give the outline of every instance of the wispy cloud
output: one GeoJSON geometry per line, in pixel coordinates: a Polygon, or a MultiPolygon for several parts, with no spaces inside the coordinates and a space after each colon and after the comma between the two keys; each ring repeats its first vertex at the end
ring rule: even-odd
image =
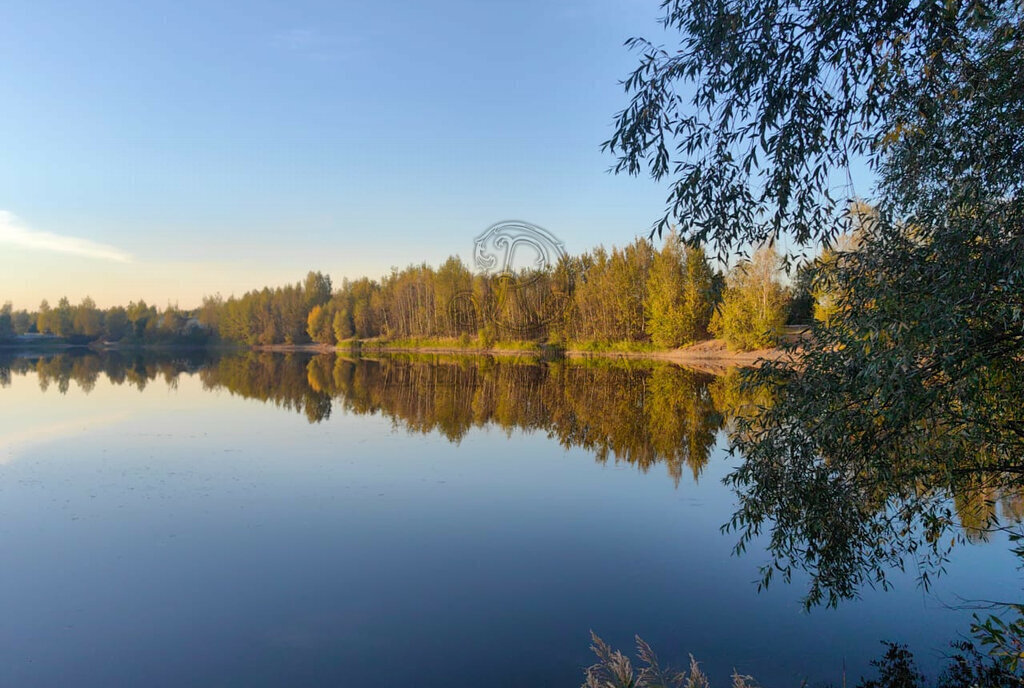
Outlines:
{"type": "Polygon", "coordinates": [[[16,216],[9,212],[0,210],[0,245],[6,244],[25,248],[69,254],[98,259],[120,262],[131,262],[131,255],[115,247],[94,242],[86,239],[30,229],[20,222],[16,216]]]}

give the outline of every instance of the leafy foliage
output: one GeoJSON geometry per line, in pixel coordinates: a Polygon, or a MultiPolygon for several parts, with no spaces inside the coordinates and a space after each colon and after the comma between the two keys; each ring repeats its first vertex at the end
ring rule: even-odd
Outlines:
{"type": "MultiPolygon", "coordinates": [[[[682,221],[684,238],[711,243],[721,254],[745,243],[757,245],[789,231],[800,245],[818,239],[827,242],[847,229],[846,198],[834,194],[837,178],[845,178],[852,162],[865,158],[876,165],[888,156],[893,142],[913,138],[917,143],[943,140],[926,121],[949,104],[959,105],[964,117],[976,116],[969,124],[985,120],[985,101],[970,79],[1001,83],[1003,103],[1014,98],[1016,56],[1010,55],[1019,7],[1015,1],[921,2],[874,0],[854,3],[740,0],[664,0],[662,24],[679,32],[679,44],[671,50],[636,37],[626,45],[641,54],[639,65],[623,82],[631,101],[617,116],[615,132],[602,146],[617,156],[615,171],[674,179],[668,207],[657,229],[682,221]],[[974,61],[973,47],[982,43],[999,52],[1000,74],[986,74],[987,60],[974,61]],[[979,34],[990,35],[993,40],[979,42],[979,34]]],[[[976,132],[987,144],[970,155],[1007,148],[1014,137],[993,126],[976,132]]],[[[952,151],[937,148],[931,156],[948,160],[952,151]]],[[[963,139],[963,132],[949,127],[950,140],[963,139]]],[[[921,187],[912,179],[907,188],[921,187]]]]}
{"type": "Polygon", "coordinates": [[[42,301],[37,312],[13,311],[8,303],[0,311],[0,340],[16,335],[52,335],[74,344],[87,344],[101,340],[126,344],[172,344],[203,345],[212,331],[197,316],[197,311],[184,311],[170,304],[162,311],[142,301],[132,302],[126,307],[116,306],[101,310],[89,296],[84,298],[75,306],[65,297],[59,300],[56,308],[51,308],[47,300],[42,301]],[[10,329],[5,337],[3,332],[5,317],[10,324],[10,329]]]}
{"type": "MultiPolygon", "coordinates": [[[[224,299],[219,296],[205,297],[200,308],[192,312],[147,313],[121,310],[130,325],[113,318],[118,327],[133,329],[139,337],[169,321],[196,318],[206,333],[215,333],[221,340],[250,346],[318,344],[335,345],[351,339],[476,341],[481,348],[490,348],[498,342],[548,342],[561,346],[599,347],[620,346],[627,350],[678,346],[706,337],[708,320],[718,298],[717,279],[700,247],[682,245],[675,236],[668,238],[661,252],[656,252],[649,240],[641,238],[622,248],[598,248],[575,257],[565,256],[554,266],[511,274],[474,273],[455,256],[436,268],[423,264],[394,270],[379,281],[365,277],[343,281],[336,291],[329,276],[311,271],[303,281],[271,289],[267,287],[224,299]]],[[[70,332],[97,332],[92,301],[76,308],[62,300],[55,310],[44,302],[37,317],[42,329],[65,337],[70,332]]]]}
{"type": "Polygon", "coordinates": [[[775,346],[779,341],[787,320],[788,298],[783,288],[776,279],[778,268],[778,256],[769,246],[756,251],[751,261],[740,262],[729,274],[721,304],[712,319],[710,329],[717,336],[725,340],[730,349],[747,350],[775,346]]]}
{"type": "MultiPolygon", "coordinates": [[[[837,603],[867,585],[887,585],[886,572],[912,556],[919,561],[922,583],[941,570],[947,549],[967,535],[956,529],[955,508],[1021,489],[1024,472],[1024,158],[1024,5],[1014,0],[828,2],[824,0],[665,0],[663,23],[680,31],[678,50],[668,51],[636,38],[629,45],[642,51],[640,65],[624,84],[631,98],[605,148],[618,155],[617,171],[674,178],[668,207],[659,227],[676,222],[688,238],[710,242],[722,253],[790,234],[800,246],[819,241],[830,251],[816,267],[815,283],[831,299],[802,348],[750,375],[749,383],[765,387],[777,402],[753,418],[738,417],[733,440],[746,459],[731,479],[741,502],[730,526],[741,534],[738,549],[766,530],[772,557],[761,582],[800,568],[812,574],[806,603],[837,603]],[[860,227],[854,189],[833,195],[854,162],[866,162],[878,179],[870,224],[860,227]],[[833,244],[837,236],[863,230],[856,247],[833,244]]],[[[1002,648],[1014,648],[1019,627],[1005,623],[980,628],[1002,648]]]]}
{"type": "Polygon", "coordinates": [[[654,345],[665,348],[673,348],[705,338],[715,301],[712,291],[713,273],[701,248],[682,245],[673,232],[665,240],[663,248],[653,258],[647,283],[647,292],[645,301],[646,329],[654,345]]]}
{"type": "Polygon", "coordinates": [[[1005,224],[997,220],[991,226],[970,220],[959,235],[948,226],[940,243],[903,230],[868,235],[865,249],[843,254],[833,276],[840,289],[834,317],[811,327],[815,346],[799,354],[795,362],[779,361],[751,374],[754,382],[786,392],[758,420],[759,430],[737,433],[736,445],[747,458],[732,480],[744,495],[735,523],[751,534],[770,518],[773,522],[771,546],[786,574],[799,559],[816,575],[809,600],[818,602],[821,584],[839,598],[850,596],[865,581],[883,582],[885,565],[901,566],[904,554],[917,554],[936,571],[942,563],[945,532],[954,526],[946,496],[998,481],[1009,487],[1019,482],[1024,423],[1020,402],[1024,395],[1024,376],[1020,375],[1021,330],[1015,323],[1018,294],[1008,294],[1004,285],[1021,269],[1021,258],[1003,238],[1005,224]]]}
{"type": "Polygon", "coordinates": [[[924,688],[925,677],[917,670],[912,655],[905,646],[894,643],[886,643],[887,650],[883,658],[879,660],[872,660],[871,664],[879,671],[879,679],[863,680],[858,684],[858,688],[924,688]]]}
{"type": "Polygon", "coordinates": [[[6,301],[0,308],[0,341],[11,338],[15,335],[12,303],[6,301]]]}

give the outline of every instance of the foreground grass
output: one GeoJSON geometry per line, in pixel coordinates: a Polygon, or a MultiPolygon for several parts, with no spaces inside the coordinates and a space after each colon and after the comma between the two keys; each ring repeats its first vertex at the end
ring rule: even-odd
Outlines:
{"type": "MultiPolygon", "coordinates": [[[[949,657],[946,667],[937,681],[929,681],[916,667],[913,655],[905,646],[894,643],[883,643],[887,649],[882,657],[870,662],[878,676],[873,679],[860,678],[856,688],[1020,688],[1024,683],[1020,667],[1014,663],[1007,665],[990,656],[983,655],[969,642],[962,641],[951,644],[956,653],[949,657]]],[[[585,678],[582,688],[710,688],[710,681],[691,654],[688,672],[661,666],[655,653],[645,641],[636,635],[636,658],[632,659],[618,650],[614,650],[593,632],[591,649],[598,660],[585,670],[585,678]]],[[[733,672],[731,688],[757,688],[758,684],[749,676],[733,672]]],[[[844,673],[841,680],[844,687],[848,684],[844,673]]]]}

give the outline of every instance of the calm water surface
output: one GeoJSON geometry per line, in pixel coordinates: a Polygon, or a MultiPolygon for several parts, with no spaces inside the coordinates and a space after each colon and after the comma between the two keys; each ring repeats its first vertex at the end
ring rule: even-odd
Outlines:
{"type": "Polygon", "coordinates": [[[802,581],[756,592],[757,567],[767,556],[757,547],[733,557],[734,536],[719,532],[733,511],[734,495],[720,482],[737,460],[724,451],[731,396],[726,381],[664,365],[609,366],[409,359],[369,361],[273,355],[168,359],[82,356],[0,358],[0,674],[0,686],[578,686],[587,663],[590,628],[624,650],[638,632],[666,659],[682,664],[689,652],[700,660],[718,687],[735,668],[768,686],[841,683],[844,665],[852,686],[887,639],[907,641],[930,673],[971,619],[960,598],[1013,598],[1021,588],[1016,563],[1002,541],[960,548],[931,594],[917,588],[913,571],[894,578],[895,591],[872,591],[836,610],[801,611],[802,581]]]}

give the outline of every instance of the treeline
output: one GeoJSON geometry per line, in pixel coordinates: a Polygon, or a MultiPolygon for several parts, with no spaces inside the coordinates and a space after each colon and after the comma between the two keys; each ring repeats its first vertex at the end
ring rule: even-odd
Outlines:
{"type": "Polygon", "coordinates": [[[255,345],[319,343],[333,346],[354,339],[446,339],[487,349],[502,341],[535,341],[560,346],[593,344],[674,348],[715,336],[724,337],[732,348],[749,349],[776,344],[788,320],[809,317],[810,309],[798,292],[781,285],[778,254],[766,247],[725,274],[712,268],[702,248],[684,245],[672,234],[658,251],[648,239],[639,239],[624,248],[599,248],[578,256],[565,256],[548,269],[506,274],[474,273],[455,256],[436,268],[423,264],[395,270],[379,281],[368,279],[346,280],[334,290],[330,277],[314,271],[301,283],[272,290],[268,288],[227,299],[207,297],[198,313],[199,321],[226,340],[255,345]]]}
{"type": "Polygon", "coordinates": [[[63,298],[54,309],[44,301],[37,312],[13,311],[8,303],[0,315],[0,337],[37,332],[80,341],[153,341],[187,339],[197,342],[218,341],[252,346],[318,344],[335,345],[352,340],[444,339],[463,346],[492,347],[500,341],[531,341],[557,346],[599,346],[675,348],[717,335],[737,350],[775,345],[787,322],[809,318],[808,290],[784,287],[779,279],[781,262],[772,248],[764,248],[726,273],[713,269],[701,248],[684,244],[670,234],[659,251],[648,239],[639,239],[623,248],[598,248],[578,256],[564,256],[549,269],[527,270],[512,274],[474,273],[455,256],[436,268],[424,264],[393,271],[379,281],[366,278],[344,281],[336,290],[329,275],[311,271],[301,283],[247,292],[240,297],[207,296],[195,311],[182,311],[170,306],[161,311],[142,302],[100,311],[88,297],[75,307],[63,298]]]}
{"type": "Polygon", "coordinates": [[[132,302],[127,306],[116,306],[101,310],[90,297],[86,297],[78,304],[71,304],[66,297],[60,299],[55,307],[51,307],[47,300],[43,300],[37,311],[14,310],[9,302],[0,305],[0,342],[27,335],[47,335],[75,344],[87,344],[98,341],[145,344],[168,343],[206,344],[215,333],[200,323],[196,311],[185,311],[170,305],[161,310],[142,301],[132,302]]]}

